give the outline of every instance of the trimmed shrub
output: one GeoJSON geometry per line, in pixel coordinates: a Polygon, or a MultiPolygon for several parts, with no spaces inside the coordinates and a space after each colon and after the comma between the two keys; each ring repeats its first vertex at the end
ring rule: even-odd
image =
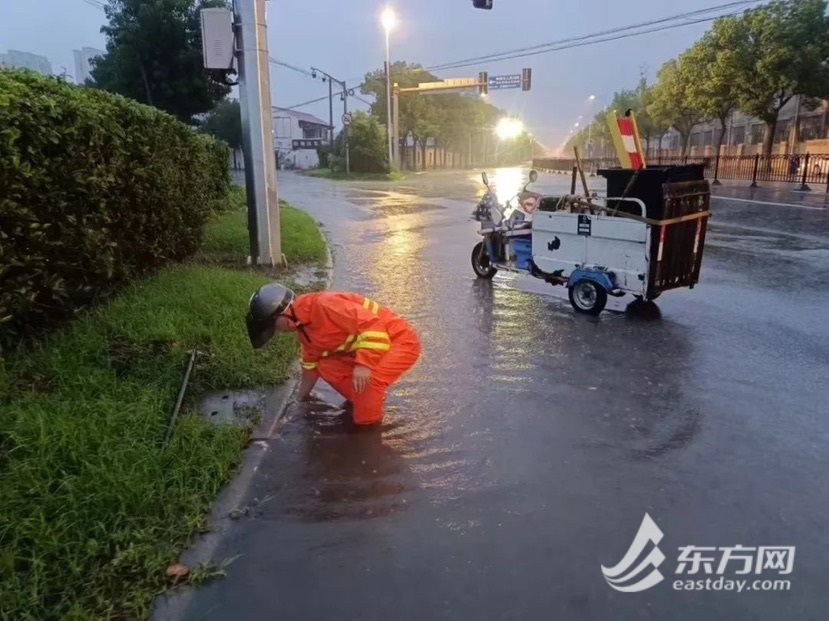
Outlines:
{"type": "Polygon", "coordinates": [[[206,221],[230,187],[229,147],[197,132],[164,112],[106,92],[83,88],[27,71],[0,71],[0,349],[18,344],[23,338],[70,317],[124,283],[149,274],[168,263],[182,260],[198,248],[206,221]]]}

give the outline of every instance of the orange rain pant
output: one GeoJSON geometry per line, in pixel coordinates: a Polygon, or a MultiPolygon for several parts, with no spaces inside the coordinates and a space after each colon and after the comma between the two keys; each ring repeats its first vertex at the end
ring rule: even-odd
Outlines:
{"type": "Polygon", "coordinates": [[[383,355],[373,373],[364,390],[360,393],[355,392],[353,385],[353,370],[356,363],[353,356],[335,356],[321,359],[318,364],[317,371],[321,377],[346,399],[353,404],[353,420],[356,425],[369,425],[381,422],[384,416],[384,405],[388,388],[394,383],[416,363],[421,352],[421,347],[418,339],[414,332],[407,332],[397,336],[392,342],[391,350],[383,355]]]}

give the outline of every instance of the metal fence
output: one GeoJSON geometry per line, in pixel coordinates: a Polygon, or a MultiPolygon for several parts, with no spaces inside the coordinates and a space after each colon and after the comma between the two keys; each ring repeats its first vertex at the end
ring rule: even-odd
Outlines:
{"type": "MultiPolygon", "coordinates": [[[[762,182],[796,183],[803,190],[823,189],[829,193],[829,155],[813,155],[808,153],[803,155],[780,155],[718,156],[655,157],[648,160],[648,165],[665,166],[699,163],[705,164],[705,177],[715,181],[724,180],[749,180],[752,187],[756,187],[762,182]]],[[[538,170],[554,172],[571,173],[576,166],[576,160],[572,158],[533,159],[533,167],[538,170]]],[[[582,166],[586,173],[594,173],[603,168],[611,168],[620,166],[617,158],[596,159],[582,160],[582,166]]]]}

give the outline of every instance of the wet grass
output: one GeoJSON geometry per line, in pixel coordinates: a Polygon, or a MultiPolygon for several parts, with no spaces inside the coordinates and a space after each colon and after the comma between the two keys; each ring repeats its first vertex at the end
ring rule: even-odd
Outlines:
{"type": "MultiPolygon", "coordinates": [[[[202,252],[190,262],[168,268],[153,279],[133,285],[108,304],[85,314],[68,329],[0,364],[0,609],[2,618],[26,620],[147,619],[154,596],[172,584],[165,572],[194,534],[203,529],[212,502],[234,471],[249,434],[243,429],[208,425],[195,414],[194,399],[187,400],[168,445],[163,442],[191,348],[200,351],[188,395],[215,388],[240,388],[284,382],[297,352],[295,340],[285,335],[258,352],[249,346],[243,320],[250,292],[269,280],[268,274],[243,266],[248,244],[243,212],[237,203],[210,225],[202,252]],[[219,265],[233,256],[235,264],[219,265]]],[[[286,240],[283,249],[290,261],[321,260],[326,247],[310,216],[287,206],[281,211],[286,240]]],[[[201,575],[195,567],[190,579],[201,575]]]]}
{"type": "MultiPolygon", "coordinates": [[[[219,216],[214,224],[207,229],[201,252],[197,255],[196,261],[238,265],[240,261],[244,262],[249,254],[249,234],[247,228],[247,216],[244,189],[238,186],[233,188],[231,208],[219,216]]],[[[323,263],[326,253],[326,244],[315,223],[307,214],[279,200],[282,252],[287,256],[290,265],[309,263],[323,263]]]]}
{"type": "Polygon", "coordinates": [[[303,171],[302,174],[313,177],[335,180],[375,181],[400,181],[406,178],[401,172],[382,173],[353,173],[347,174],[342,171],[333,171],[329,169],[320,168],[303,171]]]}

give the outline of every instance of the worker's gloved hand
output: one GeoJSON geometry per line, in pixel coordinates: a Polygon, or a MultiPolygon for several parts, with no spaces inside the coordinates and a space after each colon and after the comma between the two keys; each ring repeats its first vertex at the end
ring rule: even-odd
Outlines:
{"type": "Polygon", "coordinates": [[[371,377],[372,373],[371,369],[367,367],[359,365],[355,365],[353,373],[353,384],[354,388],[357,393],[362,393],[365,389],[371,377]]]}

